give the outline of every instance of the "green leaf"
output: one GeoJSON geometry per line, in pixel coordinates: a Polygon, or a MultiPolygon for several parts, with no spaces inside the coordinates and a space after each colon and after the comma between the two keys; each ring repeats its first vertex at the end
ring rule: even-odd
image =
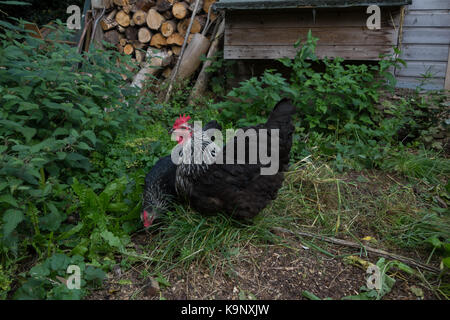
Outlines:
{"type": "Polygon", "coordinates": [[[20,223],[24,220],[24,216],[22,212],[18,210],[14,209],[8,209],[3,215],[3,219],[2,219],[4,224],[3,227],[3,231],[4,237],[8,237],[20,223]]]}
{"type": "Polygon", "coordinates": [[[1,196],[0,197],[0,203],[7,203],[14,207],[19,207],[19,206],[16,200],[10,195],[3,195],[1,196]]]}
{"type": "Polygon", "coordinates": [[[103,271],[101,269],[90,266],[88,266],[85,271],[84,278],[89,281],[96,280],[102,281],[106,277],[106,273],[103,271]]]}
{"type": "Polygon", "coordinates": [[[111,246],[116,248],[123,249],[123,246],[121,241],[120,238],[116,237],[112,232],[108,231],[104,231],[100,233],[101,237],[111,246]]]}
{"type": "Polygon", "coordinates": [[[70,258],[67,255],[63,254],[57,253],[48,259],[49,265],[50,266],[52,270],[57,271],[63,270],[65,271],[70,262],[70,258]]]}
{"type": "Polygon", "coordinates": [[[445,257],[447,258],[442,259],[442,263],[446,268],[450,268],[450,257],[445,257]]]}

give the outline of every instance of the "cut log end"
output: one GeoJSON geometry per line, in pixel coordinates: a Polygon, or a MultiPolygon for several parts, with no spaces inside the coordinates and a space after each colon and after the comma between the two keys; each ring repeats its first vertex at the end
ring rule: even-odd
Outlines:
{"type": "Polygon", "coordinates": [[[165,18],[154,9],[150,9],[147,15],[146,21],[149,28],[153,30],[160,30],[158,29],[162,26],[161,25],[165,20],[165,18]]]}
{"type": "Polygon", "coordinates": [[[130,24],[130,16],[126,12],[122,10],[123,11],[119,11],[116,16],[115,19],[120,26],[124,27],[128,27],[130,24]]]}
{"type": "Polygon", "coordinates": [[[143,43],[147,43],[151,41],[152,35],[151,31],[147,28],[146,27],[142,27],[141,29],[140,27],[138,34],[138,38],[139,42],[143,43]]]}
{"type": "Polygon", "coordinates": [[[188,16],[189,10],[189,5],[185,2],[178,2],[173,5],[172,10],[173,15],[178,19],[183,19],[188,16]]]}

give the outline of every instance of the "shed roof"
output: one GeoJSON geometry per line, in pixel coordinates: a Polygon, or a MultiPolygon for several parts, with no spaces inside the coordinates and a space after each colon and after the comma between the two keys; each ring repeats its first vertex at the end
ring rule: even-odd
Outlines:
{"type": "Polygon", "coordinates": [[[277,9],[300,8],[330,8],[362,6],[378,5],[381,6],[399,6],[411,4],[412,0],[220,0],[214,4],[214,7],[218,9],[238,9],[242,10],[257,9],[277,9]]]}

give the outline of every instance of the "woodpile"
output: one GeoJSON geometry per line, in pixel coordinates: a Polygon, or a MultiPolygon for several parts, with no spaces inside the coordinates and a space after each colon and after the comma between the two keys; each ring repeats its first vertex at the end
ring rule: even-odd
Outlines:
{"type": "MultiPolygon", "coordinates": [[[[195,0],[112,0],[100,23],[104,33],[104,40],[115,46],[119,52],[130,56],[144,68],[150,66],[154,67],[156,63],[148,61],[151,50],[166,55],[163,63],[158,66],[162,68],[162,76],[168,78],[180,53],[195,5],[195,0]]],[[[200,0],[200,4],[194,19],[189,36],[188,44],[194,33],[201,33],[206,26],[208,13],[211,5],[216,0],[200,0]]],[[[211,10],[210,17],[210,23],[216,19],[216,15],[211,10]]]]}

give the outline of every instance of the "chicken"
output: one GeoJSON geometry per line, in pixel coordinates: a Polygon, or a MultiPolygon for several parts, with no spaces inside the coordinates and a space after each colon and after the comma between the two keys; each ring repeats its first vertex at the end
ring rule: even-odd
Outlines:
{"type": "Polygon", "coordinates": [[[286,98],[278,103],[272,111],[266,123],[244,128],[235,132],[234,136],[223,146],[217,143],[221,134],[218,122],[211,121],[204,128],[193,126],[189,123],[190,117],[182,116],[173,124],[172,135],[178,143],[171,156],[161,158],[148,175],[147,174],[144,195],[144,209],[141,217],[145,227],[150,226],[154,219],[167,210],[170,199],[175,198],[179,201],[186,201],[194,209],[200,213],[207,215],[222,213],[230,215],[236,218],[249,219],[255,216],[273,200],[275,199],[284,179],[283,171],[287,170],[294,129],[292,118],[296,108],[286,98]]]}
{"type": "MultiPolygon", "coordinates": [[[[274,199],[275,199],[284,179],[283,171],[287,170],[289,162],[289,155],[292,144],[292,137],[294,130],[292,122],[292,116],[295,112],[295,107],[287,100],[283,100],[276,105],[266,123],[251,127],[242,128],[242,133],[250,133],[248,139],[241,139],[244,143],[243,147],[245,151],[244,157],[238,153],[239,141],[239,136],[233,136],[232,143],[228,141],[222,151],[217,147],[211,148],[211,143],[206,131],[202,131],[202,148],[204,160],[219,159],[225,159],[223,164],[215,162],[209,165],[205,160],[201,164],[183,163],[179,164],[177,168],[175,188],[178,196],[182,195],[189,202],[190,206],[200,213],[209,215],[221,212],[237,218],[253,218],[274,199]],[[272,173],[264,174],[264,168],[268,170],[269,164],[263,162],[260,156],[261,152],[267,150],[275,151],[274,157],[278,150],[278,159],[271,159],[278,163],[275,169],[279,169],[272,173]],[[271,142],[278,143],[279,149],[274,146],[276,150],[271,150],[271,142]],[[251,152],[257,155],[256,161],[251,162],[251,152]],[[267,130],[266,140],[262,137],[263,133],[262,128],[267,130]]],[[[185,123],[178,127],[189,132],[188,136],[194,136],[195,132],[189,124],[185,123]]],[[[180,143],[189,143],[190,141],[180,143]]]]}
{"type": "MultiPolygon", "coordinates": [[[[177,197],[177,193],[175,188],[176,174],[177,167],[172,160],[170,154],[158,160],[157,162],[145,177],[143,197],[143,209],[141,215],[141,220],[146,228],[150,227],[155,219],[159,217],[170,209],[177,197]]],[[[203,130],[207,130],[213,128],[220,130],[221,128],[217,121],[213,120],[206,124],[203,130]]]]}

